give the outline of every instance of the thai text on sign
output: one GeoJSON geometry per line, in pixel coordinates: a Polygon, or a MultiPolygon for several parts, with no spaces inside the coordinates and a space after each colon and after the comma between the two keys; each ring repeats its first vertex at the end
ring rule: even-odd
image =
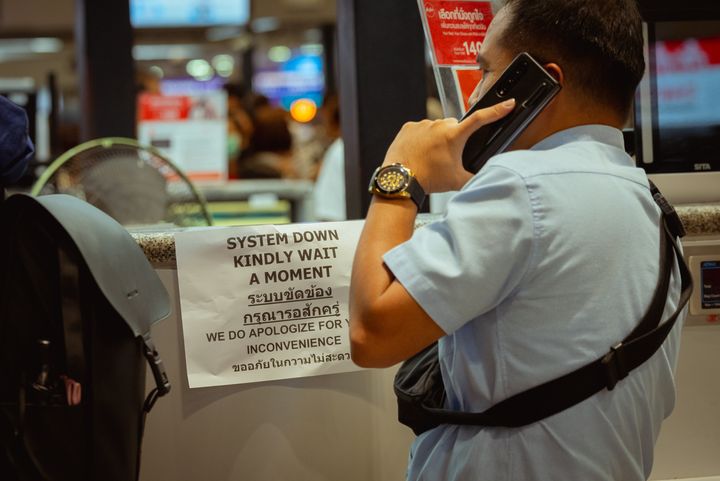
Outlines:
{"type": "Polygon", "coordinates": [[[433,55],[436,65],[452,66],[457,65],[476,65],[480,46],[485,37],[486,31],[492,19],[492,3],[487,1],[466,1],[424,0],[423,5],[423,15],[427,31],[431,41],[433,55]]]}

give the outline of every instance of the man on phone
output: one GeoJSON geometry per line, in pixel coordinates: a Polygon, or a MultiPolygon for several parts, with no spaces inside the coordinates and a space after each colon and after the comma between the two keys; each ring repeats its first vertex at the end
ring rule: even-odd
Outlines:
{"type": "MultiPolygon", "coordinates": [[[[503,154],[492,157],[476,176],[462,169],[461,156],[465,142],[475,130],[508,114],[515,106],[512,100],[477,112],[460,123],[453,119],[406,124],[393,142],[371,185],[375,194],[357,250],[351,279],[350,334],[354,362],[365,367],[388,367],[406,359],[437,340],[448,409],[479,413],[515,394],[561,376],[598,359],[633,330],[650,303],[659,275],[660,212],[650,193],[647,177],[624,151],[622,132],[644,67],[641,19],[634,0],[508,0],[496,14],[477,58],[484,75],[474,97],[480,98],[519,52],[530,52],[560,84],[563,89],[503,154]],[[442,219],[413,232],[417,210],[425,194],[460,190],[450,201],[442,219]]],[[[612,390],[602,391],[564,411],[522,428],[494,428],[445,424],[419,435],[412,446],[407,474],[408,480],[645,480],[651,473],[654,446],[662,421],[672,410],[675,398],[674,374],[681,323],[677,324],[660,349],[612,390]]],[[[679,273],[675,264],[664,316],[676,310],[679,294],[679,273]]]]}

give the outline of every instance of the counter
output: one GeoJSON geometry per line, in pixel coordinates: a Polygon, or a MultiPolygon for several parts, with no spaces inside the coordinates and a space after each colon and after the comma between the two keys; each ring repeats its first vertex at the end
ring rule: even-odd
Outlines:
{"type": "MultiPolygon", "coordinates": [[[[184,229],[180,228],[171,228],[158,232],[152,228],[146,229],[131,229],[131,233],[146,254],[148,258],[155,267],[168,268],[175,267],[175,249],[173,233],[184,229]]],[[[677,210],[681,218],[689,236],[705,236],[720,235],[720,204],[697,204],[677,206],[677,210]]],[[[420,214],[417,219],[416,228],[440,218],[440,214],[420,214]]]]}
{"type": "MultiPolygon", "coordinates": [[[[179,481],[246,479],[256,481],[294,480],[333,481],[395,481],[403,478],[409,448],[413,438],[411,431],[398,423],[392,383],[396,367],[294,379],[194,389],[188,387],[185,360],[173,234],[181,229],[158,230],[134,229],[131,233],[146,253],[172,298],[172,315],[152,328],[153,339],[164,362],[172,387],[168,396],[159,399],[147,419],[143,447],[140,481],[164,479],[179,481]]],[[[678,370],[678,398],[673,414],[663,425],[655,453],[655,466],[651,478],[657,480],[720,475],[720,437],[720,419],[716,403],[720,396],[720,379],[715,370],[720,361],[720,328],[716,326],[690,326],[684,328],[678,370]]],[[[685,239],[720,239],[720,205],[694,205],[677,208],[689,234],[685,239]]],[[[421,226],[437,219],[439,215],[419,215],[416,225],[421,226]]],[[[148,392],[152,378],[148,375],[148,392]]]]}

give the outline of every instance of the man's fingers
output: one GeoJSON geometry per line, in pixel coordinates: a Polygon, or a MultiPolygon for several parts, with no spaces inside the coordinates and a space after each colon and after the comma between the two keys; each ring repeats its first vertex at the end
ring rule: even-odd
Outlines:
{"type": "Polygon", "coordinates": [[[505,101],[484,109],[479,110],[458,124],[459,129],[458,134],[461,136],[468,137],[482,126],[489,124],[498,120],[509,114],[515,108],[515,99],[510,99],[505,101]]]}

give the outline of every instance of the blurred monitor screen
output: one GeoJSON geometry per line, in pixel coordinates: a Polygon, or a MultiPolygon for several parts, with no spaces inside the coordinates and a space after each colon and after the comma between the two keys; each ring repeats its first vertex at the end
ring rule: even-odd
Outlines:
{"type": "Polygon", "coordinates": [[[720,22],[658,22],[649,28],[648,50],[649,54],[648,82],[640,90],[639,118],[644,136],[641,151],[642,162],[652,172],[684,172],[720,170],[720,96],[717,89],[720,84],[720,22]]]}
{"type": "Polygon", "coordinates": [[[655,61],[657,72],[657,128],[659,153],[667,161],[681,161],[691,155],[695,158],[707,158],[720,152],[720,98],[717,93],[720,82],[720,37],[659,41],[655,43],[655,61]]]}
{"type": "Polygon", "coordinates": [[[194,27],[220,25],[244,25],[248,23],[250,14],[250,0],[130,0],[131,21],[134,27],[194,27]]]}
{"type": "Polygon", "coordinates": [[[266,96],[274,103],[288,110],[294,101],[303,98],[312,100],[318,107],[322,103],[325,84],[322,53],[304,53],[299,49],[294,49],[287,60],[279,62],[264,62],[255,67],[256,72],[253,78],[253,86],[256,91],[266,96]]]}
{"type": "Polygon", "coordinates": [[[160,90],[163,95],[174,95],[193,94],[220,91],[228,80],[221,77],[215,77],[206,81],[197,80],[193,78],[183,77],[179,78],[163,78],[160,83],[160,90]]]}

